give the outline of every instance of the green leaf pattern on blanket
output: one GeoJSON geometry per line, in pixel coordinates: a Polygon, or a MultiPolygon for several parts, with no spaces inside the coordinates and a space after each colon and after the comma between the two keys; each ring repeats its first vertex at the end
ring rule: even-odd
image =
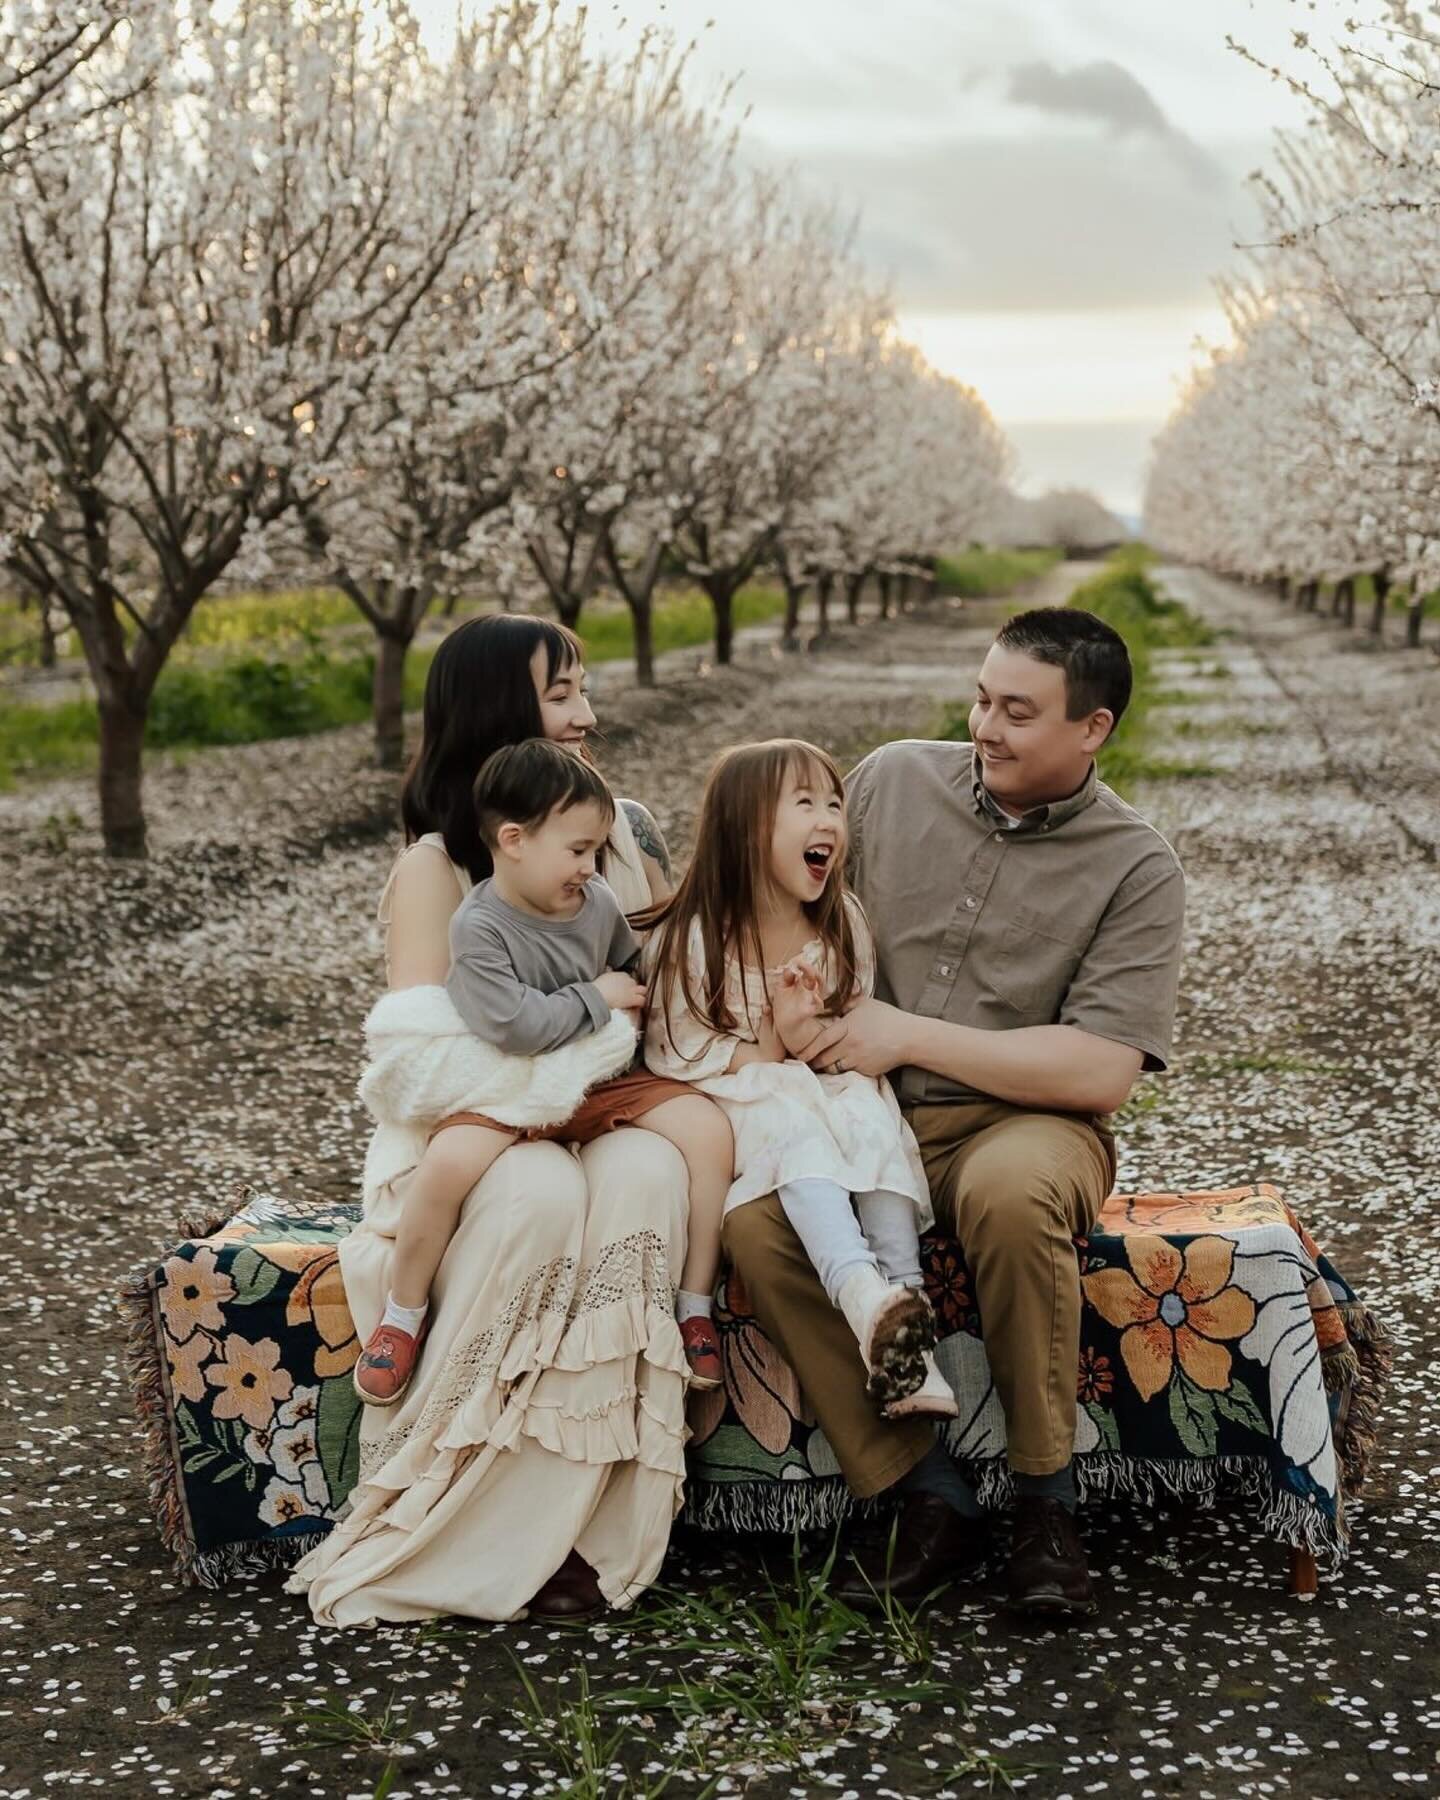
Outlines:
{"type": "Polygon", "coordinates": [[[1218,1441],[1218,1423],[1213,1395],[1198,1387],[1178,1370],[1169,1387],[1169,1414],[1180,1441],[1191,1454],[1201,1457],[1214,1456],[1218,1441]]]}
{"type": "Polygon", "coordinates": [[[253,1305],[266,1299],[274,1289],[282,1274],[281,1268],[261,1255],[257,1250],[247,1246],[238,1251],[230,1265],[229,1274],[235,1286],[234,1304],[253,1305]]]}
{"type": "Polygon", "coordinates": [[[1237,1385],[1214,1395],[1215,1406],[1220,1415],[1263,1436],[1268,1434],[1268,1425],[1249,1388],[1237,1385]]]}
{"type": "Polygon", "coordinates": [[[360,1426],[362,1409],[350,1376],[338,1376],[322,1382],[319,1389],[316,1438],[320,1461],[333,1507],[338,1507],[345,1502],[358,1480],[360,1426]]]}
{"type": "Polygon", "coordinates": [[[1120,1449],[1120,1438],[1118,1425],[1113,1411],[1095,1402],[1086,1402],[1083,1409],[1095,1426],[1098,1433],[1100,1447],[1111,1453],[1118,1453],[1120,1449]]]}

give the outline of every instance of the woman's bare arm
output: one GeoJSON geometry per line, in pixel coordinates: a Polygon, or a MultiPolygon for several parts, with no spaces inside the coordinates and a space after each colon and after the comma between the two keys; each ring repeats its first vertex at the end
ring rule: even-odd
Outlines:
{"type": "Polygon", "coordinates": [[[664,835],[650,811],[637,801],[627,799],[622,802],[638,848],[641,853],[644,870],[651,892],[652,900],[658,903],[668,899],[674,890],[673,868],[664,835]]]}
{"type": "Polygon", "coordinates": [[[396,872],[392,893],[389,941],[390,987],[394,989],[444,984],[450,967],[449,924],[459,902],[456,878],[447,859],[432,846],[420,845],[403,858],[396,872]]]}

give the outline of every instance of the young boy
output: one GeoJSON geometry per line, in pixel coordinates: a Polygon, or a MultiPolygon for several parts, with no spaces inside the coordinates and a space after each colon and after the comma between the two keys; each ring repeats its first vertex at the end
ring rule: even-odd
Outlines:
{"type": "MultiPolygon", "coordinates": [[[[472,890],[451,919],[448,994],[467,1029],[499,1050],[526,1058],[548,1053],[604,1026],[614,1010],[639,1013],[646,991],[632,974],[641,950],[610,887],[596,875],[596,860],[613,824],[616,803],[593,767],[552,741],[536,739],[505,747],[487,759],[474,785],[479,830],[492,856],[495,873],[472,890]]],[[[678,1147],[689,1170],[690,1230],[679,1301],[681,1332],[694,1386],[718,1387],[724,1373],[708,1305],[717,1269],[720,1215],[733,1175],[733,1136],[721,1110],[687,1084],[653,1076],[640,1066],[591,1088],[577,1112],[563,1124],[522,1131],[475,1112],[451,1115],[437,1125],[405,1197],[385,1314],[357,1362],[354,1381],[362,1401],[383,1407],[399,1401],[409,1385],[424,1328],[430,1286],[456,1228],[463,1200],[502,1152],[522,1137],[585,1143],[624,1124],[656,1131],[678,1147]]]]}

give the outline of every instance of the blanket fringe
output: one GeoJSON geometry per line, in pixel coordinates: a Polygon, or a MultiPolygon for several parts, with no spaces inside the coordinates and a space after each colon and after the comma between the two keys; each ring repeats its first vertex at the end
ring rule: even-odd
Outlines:
{"type": "MultiPolygon", "coordinates": [[[[1236,1495],[1255,1509],[1262,1533],[1277,1542],[1307,1549],[1333,1569],[1344,1560],[1347,1532],[1301,1496],[1276,1489],[1269,1463],[1265,1459],[1236,1457],[1148,1462],[1107,1454],[1090,1454],[1074,1461],[1081,1499],[1106,1497],[1152,1505],[1161,1498],[1187,1500],[1207,1510],[1221,1496],[1236,1495]]],[[[785,1481],[691,1482],[687,1487],[682,1519],[699,1530],[783,1534],[830,1531],[845,1520],[877,1514],[889,1508],[887,1495],[856,1502],[839,1476],[785,1481]]],[[[1014,1499],[1014,1479],[1007,1462],[997,1459],[967,1466],[984,1508],[999,1510],[1014,1499]]]]}
{"type": "MultiPolygon", "coordinates": [[[[1146,1461],[1105,1452],[1075,1457],[1074,1470],[1081,1501],[1097,1498],[1121,1499],[1149,1507],[1163,1499],[1179,1499],[1208,1511],[1220,1498],[1237,1497],[1258,1515],[1257,1522],[1264,1536],[1293,1547],[1306,1548],[1333,1568],[1343,1562],[1349,1542],[1342,1504],[1338,1521],[1330,1519],[1312,1501],[1277,1487],[1269,1461],[1258,1457],[1222,1457],[1146,1461]]],[[[1007,1462],[999,1459],[968,1467],[984,1507],[999,1509],[1014,1499],[1014,1476],[1007,1462]]]]}
{"type": "Polygon", "coordinates": [[[833,1531],[845,1519],[875,1515],[889,1506],[883,1495],[861,1501],[852,1497],[842,1479],[833,1476],[809,1479],[708,1482],[688,1481],[680,1521],[699,1530],[753,1534],[833,1531]]]}
{"type": "Polygon", "coordinates": [[[1381,1408],[1391,1374],[1395,1346],[1387,1330],[1369,1309],[1357,1304],[1346,1311],[1345,1325],[1356,1355],[1357,1375],[1341,1402],[1333,1430],[1344,1492],[1352,1498],[1363,1491],[1369,1464],[1379,1436],[1381,1408]]]}
{"type": "Polygon", "coordinates": [[[277,1569],[288,1569],[329,1535],[328,1527],[325,1531],[289,1535],[261,1540],[243,1540],[231,1542],[193,1555],[188,1566],[187,1579],[203,1587],[219,1590],[240,1577],[265,1574],[277,1569]]]}
{"type": "Polygon", "coordinates": [[[124,1354],[142,1439],[141,1463],[151,1507],[163,1544],[172,1557],[177,1575],[186,1582],[194,1580],[195,1549],[181,1477],[178,1448],[173,1441],[173,1426],[168,1389],[168,1373],[163,1363],[159,1322],[155,1315],[154,1265],[148,1263],[132,1275],[119,1290],[118,1299],[124,1332],[124,1354]]]}
{"type": "Polygon", "coordinates": [[[257,1190],[244,1181],[235,1181],[225,1191],[225,1200],[217,1205],[213,1200],[203,1212],[181,1214],[177,1219],[176,1229],[181,1242],[207,1239],[231,1220],[235,1215],[259,1197],[257,1190]]]}

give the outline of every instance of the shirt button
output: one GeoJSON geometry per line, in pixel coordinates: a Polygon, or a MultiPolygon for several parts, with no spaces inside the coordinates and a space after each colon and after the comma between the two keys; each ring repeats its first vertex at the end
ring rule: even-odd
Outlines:
{"type": "Polygon", "coordinates": [[[1003,830],[997,830],[994,834],[994,840],[997,842],[1003,842],[1007,833],[1003,830]]]}
{"type": "Polygon", "coordinates": [[[942,976],[948,978],[951,974],[951,965],[947,964],[941,964],[939,971],[942,976]]]}
{"type": "Polygon", "coordinates": [[[971,896],[967,896],[965,900],[965,907],[969,910],[973,910],[977,907],[978,903],[975,897],[971,896]]]}

